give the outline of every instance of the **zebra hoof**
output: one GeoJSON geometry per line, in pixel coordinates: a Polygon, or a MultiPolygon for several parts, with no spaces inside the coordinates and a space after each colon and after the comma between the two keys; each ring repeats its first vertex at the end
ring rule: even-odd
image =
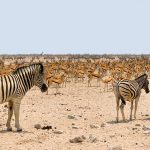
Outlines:
{"type": "Polygon", "coordinates": [[[20,128],[16,130],[18,131],[16,132],[22,132],[22,129],[20,128]]]}
{"type": "Polygon", "coordinates": [[[10,127],[6,129],[8,130],[6,131],[12,131],[12,127],[10,127]]]}

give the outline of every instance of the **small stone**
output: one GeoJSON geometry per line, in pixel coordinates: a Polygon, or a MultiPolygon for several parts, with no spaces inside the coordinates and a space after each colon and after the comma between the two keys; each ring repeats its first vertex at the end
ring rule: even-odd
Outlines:
{"type": "Polygon", "coordinates": [[[115,137],[115,135],[110,135],[110,139],[111,138],[115,137]]]}
{"type": "Polygon", "coordinates": [[[132,128],[132,130],[137,130],[137,128],[132,128]]]}
{"type": "Polygon", "coordinates": [[[139,124],[135,124],[135,126],[142,126],[139,124]]]}
{"type": "Polygon", "coordinates": [[[41,125],[40,124],[36,124],[35,123],[34,128],[39,129],[41,129],[41,125]]]}
{"type": "Polygon", "coordinates": [[[71,111],[71,109],[66,109],[66,111],[71,111]]]}
{"type": "Polygon", "coordinates": [[[58,134],[63,134],[64,132],[60,130],[54,130],[53,133],[58,134]]]}
{"type": "Polygon", "coordinates": [[[100,126],[96,124],[91,124],[90,127],[93,128],[100,128],[100,126]]]}
{"type": "Polygon", "coordinates": [[[86,138],[83,134],[82,137],[85,141],[86,139],[86,138]]]}
{"type": "Polygon", "coordinates": [[[76,119],[76,117],[72,115],[68,115],[68,119],[76,119]]]}
{"type": "Polygon", "coordinates": [[[79,129],[79,127],[75,126],[73,126],[72,129],[79,129]]]}
{"type": "Polygon", "coordinates": [[[72,139],[69,140],[71,144],[72,143],[80,143],[84,142],[85,138],[86,140],[85,136],[81,135],[83,136],[77,137],[76,137],[72,139]]]}

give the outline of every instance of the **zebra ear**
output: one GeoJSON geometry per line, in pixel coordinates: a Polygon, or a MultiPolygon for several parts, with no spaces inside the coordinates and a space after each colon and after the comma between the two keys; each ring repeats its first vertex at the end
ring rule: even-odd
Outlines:
{"type": "Polygon", "coordinates": [[[144,78],[147,79],[148,77],[148,75],[146,74],[144,74],[144,78]]]}

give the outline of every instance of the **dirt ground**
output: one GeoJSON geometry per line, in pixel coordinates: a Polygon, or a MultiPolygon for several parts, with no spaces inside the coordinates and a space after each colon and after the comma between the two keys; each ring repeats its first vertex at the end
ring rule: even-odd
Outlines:
{"type": "MultiPolygon", "coordinates": [[[[20,116],[20,123],[23,128],[23,132],[18,133],[14,127],[14,115],[12,122],[13,132],[7,132],[5,126],[7,118],[7,108],[4,107],[4,104],[0,105],[0,150],[69,150],[140,150],[149,150],[150,148],[150,94],[145,94],[143,90],[140,98],[139,105],[137,113],[137,120],[130,121],[125,123],[120,121],[120,123],[115,123],[116,117],[116,105],[115,98],[113,92],[101,92],[101,87],[87,87],[87,81],[77,83],[71,82],[67,83],[67,87],[61,88],[59,90],[61,94],[59,95],[54,95],[55,91],[55,88],[49,88],[49,95],[46,95],[46,93],[41,93],[37,87],[33,87],[26,95],[22,101],[20,116]],[[69,140],[76,138],[74,137],[80,137],[81,141],[78,143],[73,143],[69,140]],[[34,126],[37,124],[40,124],[42,128],[37,130],[34,126]],[[42,129],[44,127],[48,127],[53,129],[46,130],[42,129]]],[[[125,107],[125,112],[127,120],[129,118],[130,102],[125,107]]],[[[122,120],[121,113],[120,115],[120,120],[122,120]]]]}

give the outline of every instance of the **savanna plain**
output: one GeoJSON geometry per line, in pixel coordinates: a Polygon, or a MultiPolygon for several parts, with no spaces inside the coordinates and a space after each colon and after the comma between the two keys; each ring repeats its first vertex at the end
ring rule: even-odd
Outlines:
{"type": "Polygon", "coordinates": [[[149,57],[143,58],[144,57],[121,58],[117,57],[111,58],[83,58],[69,59],[65,57],[49,59],[43,56],[35,57],[24,57],[12,59],[8,58],[1,58],[1,68],[6,71],[4,68],[15,70],[16,66],[23,65],[40,61],[45,65],[45,78],[49,85],[48,93],[42,93],[38,87],[34,87],[26,94],[21,103],[20,116],[20,123],[23,129],[23,132],[16,132],[14,125],[14,115],[12,119],[12,123],[13,131],[11,132],[6,131],[6,125],[8,109],[6,103],[0,105],[0,150],[150,150],[150,94],[146,94],[144,90],[142,90],[138,106],[137,115],[137,119],[129,120],[130,108],[130,102],[127,102],[125,108],[125,113],[127,121],[123,123],[121,114],[119,111],[119,123],[116,122],[116,100],[113,91],[113,82],[114,82],[123,78],[128,78],[133,79],[137,76],[143,73],[149,73],[150,63],[149,57]]]}

